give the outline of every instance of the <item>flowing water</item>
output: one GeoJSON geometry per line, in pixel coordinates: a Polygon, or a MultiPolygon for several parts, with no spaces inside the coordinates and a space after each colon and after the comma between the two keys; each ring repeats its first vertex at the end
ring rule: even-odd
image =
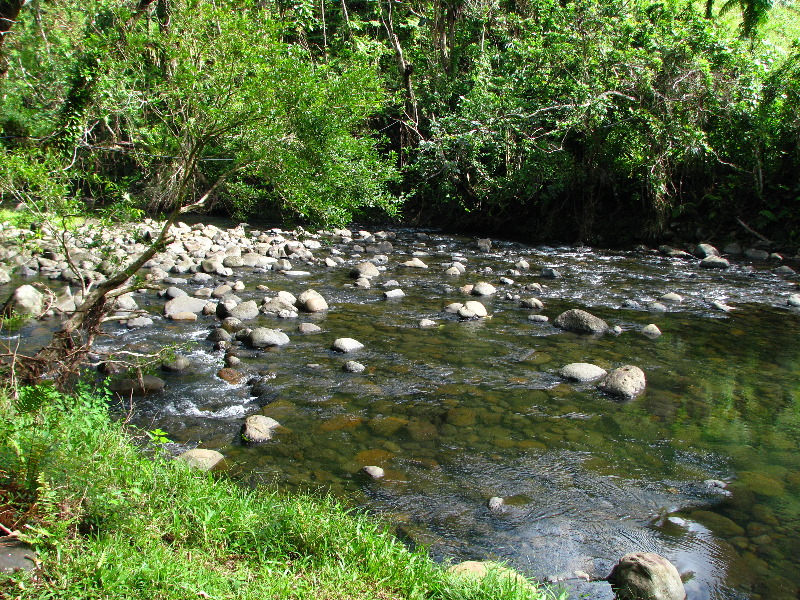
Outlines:
{"type": "MultiPolygon", "coordinates": [[[[312,273],[303,279],[239,268],[235,275],[247,285],[240,298],[261,300],[258,284],[296,293],[312,286],[327,299],[331,310],[290,321],[261,315],[257,325],[283,328],[292,338],[289,346],[244,355],[242,368],[268,377],[270,392],[255,399],[246,385],[232,386],[214,376],[224,358],[205,337],[218,320],[206,316],[191,324],[158,320],[154,326],[132,331],[112,324],[100,347],[147,350],[178,342],[195,365],[193,374],[168,375],[165,394],[133,400],[132,420],[145,429],[163,428],[181,449],[199,445],[220,450],[238,475],[249,482],[339,496],[382,517],[407,544],[424,544],[441,560],[498,559],[533,577],[572,576],[577,569],[602,578],[627,551],[657,551],[686,573],[689,599],[795,599],[800,585],[800,338],[800,312],[785,305],[796,284],[772,273],[775,264],[736,262],[727,272],[702,270],[695,259],[668,258],[652,253],[496,244],[491,253],[480,252],[469,239],[399,230],[386,272],[367,290],[351,286],[352,246],[341,246],[349,262],[341,267],[301,266],[312,273]],[[556,372],[571,362],[589,362],[607,369],[633,363],[647,373],[647,391],[629,402],[619,402],[588,384],[565,383],[556,372]],[[582,337],[527,318],[534,312],[554,318],[568,308],[583,308],[623,329],[618,335],[582,337]],[[486,280],[498,286],[497,295],[483,299],[492,318],[463,322],[441,310],[447,304],[466,300],[458,287],[486,280]],[[259,412],[281,422],[273,441],[253,446],[241,444],[239,432],[244,416],[259,412]],[[645,306],[667,292],[678,292],[685,300],[662,311],[621,307],[627,299],[645,306]],[[366,347],[346,357],[329,350],[333,339],[352,336],[366,347]],[[395,278],[407,295],[400,300],[384,300],[382,282],[395,278]],[[539,296],[546,305],[542,311],[527,310],[507,295],[539,296]],[[455,257],[466,260],[467,274],[452,279],[442,266],[455,257]],[[387,476],[377,481],[358,474],[363,465],[383,466],[387,476]],[[415,252],[431,267],[426,270],[398,266],[415,252]],[[305,336],[296,332],[298,321],[313,321],[323,332],[305,336]],[[361,375],[343,372],[342,364],[352,358],[368,367],[361,375]],[[664,334],[652,340],[637,330],[654,322],[664,334]],[[540,276],[542,267],[557,268],[564,277],[549,280],[540,276]],[[489,511],[487,500],[502,496],[505,511],[489,511]],[[531,270],[509,275],[521,258],[530,262],[531,270]],[[735,307],[727,314],[711,307],[713,299],[735,307]],[[418,328],[422,317],[436,320],[436,328],[418,328]],[[546,286],[542,293],[521,289],[532,282],[546,286]],[[728,483],[723,491],[708,480],[728,483]]],[[[583,582],[574,578],[563,582],[573,596],[609,600],[613,595],[607,582],[583,582]]],[[[52,322],[26,327],[21,336],[27,344],[44,338],[52,322]]],[[[158,316],[163,300],[144,293],[136,301],[158,316]]],[[[326,257],[332,246],[314,252],[326,257]]]]}

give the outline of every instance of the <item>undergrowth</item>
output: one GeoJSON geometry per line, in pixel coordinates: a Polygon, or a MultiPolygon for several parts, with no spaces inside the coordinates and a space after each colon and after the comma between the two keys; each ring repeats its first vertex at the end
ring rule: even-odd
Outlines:
{"type": "Polygon", "coordinates": [[[183,600],[191,598],[238,599],[292,598],[315,599],[408,599],[477,600],[557,598],[552,591],[534,588],[498,568],[482,579],[449,574],[422,550],[410,551],[374,519],[349,511],[335,500],[286,495],[266,489],[248,490],[225,478],[199,472],[156,451],[155,456],[145,456],[123,424],[109,420],[104,395],[84,389],[71,398],[49,391],[0,396],[0,489],[16,498],[18,535],[35,547],[42,565],[34,572],[0,575],[0,599],[93,598],[183,600]]]}

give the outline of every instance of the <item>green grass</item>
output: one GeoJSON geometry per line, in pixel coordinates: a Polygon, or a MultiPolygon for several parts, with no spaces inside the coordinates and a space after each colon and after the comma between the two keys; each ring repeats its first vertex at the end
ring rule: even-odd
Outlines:
{"type": "Polygon", "coordinates": [[[0,599],[111,598],[149,599],[228,598],[262,600],[268,598],[371,599],[418,598],[450,600],[544,599],[557,597],[553,592],[529,586],[497,569],[482,579],[449,574],[423,551],[410,551],[393,537],[383,525],[336,502],[304,496],[286,496],[274,491],[246,489],[223,477],[202,473],[162,456],[147,459],[121,424],[109,421],[104,400],[86,392],[68,399],[47,393],[44,404],[37,394],[27,406],[0,397],[0,487],[27,498],[28,522],[22,533],[38,550],[42,566],[37,574],[0,575],[0,599]],[[31,478],[31,467],[36,467],[39,476],[31,478]]]}

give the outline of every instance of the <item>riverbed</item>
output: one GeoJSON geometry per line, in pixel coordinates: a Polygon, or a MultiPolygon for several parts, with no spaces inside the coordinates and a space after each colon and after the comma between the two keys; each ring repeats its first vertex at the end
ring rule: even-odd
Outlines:
{"type": "MultiPolygon", "coordinates": [[[[309,260],[288,256],[296,273],[239,267],[228,277],[214,276],[213,286],[240,279],[239,298],[259,301],[282,290],[297,294],[312,287],[328,301],[328,311],[288,318],[262,314],[246,325],[279,328],[289,335],[289,345],[241,353],[237,371],[259,377],[264,387],[256,397],[246,382],[233,385],[217,377],[226,355],[205,338],[220,320],[207,314],[190,323],[163,319],[164,298],[149,290],[134,296],[155,324],[131,330],[122,322],[107,322],[97,350],[128,348],[143,354],[171,344],[192,363],[191,373],[159,374],[166,382],[164,393],[135,398],[118,406],[139,428],[166,431],[174,453],[196,446],[222,451],[232,475],[246,483],[341,497],[354,507],[375,513],[408,545],[424,545],[440,560],[494,559],[539,580],[560,580],[572,596],[608,600],[614,596],[608,583],[582,581],[583,574],[602,579],[627,551],[653,551],[667,557],[684,574],[690,600],[796,599],[800,582],[800,386],[798,380],[800,312],[786,303],[797,290],[797,277],[774,272],[779,262],[731,256],[728,270],[706,269],[692,256],[668,256],[656,250],[604,251],[591,248],[532,246],[496,240],[480,249],[475,239],[401,228],[377,237],[392,244],[369,252],[370,238],[301,234],[320,243],[309,260]],[[588,362],[608,370],[631,364],[644,370],[646,391],[628,401],[599,392],[595,383],[571,383],[558,374],[564,364],[588,362]],[[617,329],[599,337],[569,333],[551,324],[557,315],[573,307],[589,311],[617,329]],[[265,414],[281,423],[270,442],[254,445],[241,441],[242,420],[249,414],[265,414]],[[480,300],[490,316],[466,321],[442,308],[466,300],[480,300]],[[371,259],[384,269],[366,288],[357,287],[349,273],[358,262],[371,259]],[[331,342],[340,337],[356,338],[365,348],[345,356],[331,350],[331,342]],[[497,293],[476,299],[459,288],[479,282],[491,282],[497,293]],[[386,476],[376,480],[360,472],[366,464],[383,468],[386,476]],[[342,370],[348,359],[365,365],[361,374],[342,370]],[[540,298],[544,309],[523,308],[521,299],[540,298]],[[319,333],[299,334],[303,321],[319,325],[319,333]],[[640,329],[654,323],[663,335],[648,338],[640,329]],[[455,261],[465,266],[462,276],[445,273],[455,261]],[[403,298],[386,299],[388,289],[403,289],[403,298]],[[428,268],[401,266],[415,256],[428,268]],[[683,301],[660,301],[665,293],[679,294],[683,301]],[[502,506],[489,509],[490,498],[503,498],[502,506]],[[340,264],[325,266],[325,257],[338,257],[340,264]],[[431,319],[436,325],[420,328],[421,319],[431,319]]],[[[59,320],[55,317],[3,337],[30,349],[44,342],[59,320]]],[[[193,294],[199,287],[187,272],[166,283],[193,294]]],[[[16,277],[0,290],[5,296],[24,281],[16,277]]]]}

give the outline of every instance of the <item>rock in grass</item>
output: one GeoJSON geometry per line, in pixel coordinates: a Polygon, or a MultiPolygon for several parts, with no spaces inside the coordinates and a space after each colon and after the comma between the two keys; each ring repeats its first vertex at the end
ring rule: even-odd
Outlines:
{"type": "Polygon", "coordinates": [[[598,388],[602,391],[622,399],[630,399],[641,393],[646,388],[646,380],[644,372],[638,367],[631,365],[625,365],[625,366],[615,369],[608,373],[604,379],[599,383],[598,388]]]}
{"type": "Polygon", "coordinates": [[[581,382],[595,381],[605,376],[607,372],[599,366],[588,363],[571,363],[561,368],[558,374],[562,377],[569,380],[581,382]]]}
{"type": "Polygon", "coordinates": [[[252,443],[262,443],[272,439],[273,430],[281,425],[275,419],[262,415],[251,415],[247,417],[243,426],[242,437],[244,441],[252,443]]]}
{"type": "Polygon", "coordinates": [[[362,349],[365,345],[352,338],[338,338],[333,343],[331,347],[333,351],[344,353],[350,353],[362,349]]]}
{"type": "Polygon", "coordinates": [[[562,313],[555,319],[554,324],[559,328],[576,333],[585,334],[602,334],[608,331],[608,324],[600,318],[580,309],[571,309],[562,313]]]}
{"type": "Polygon", "coordinates": [[[638,600],[644,598],[651,600],[686,600],[686,592],[677,569],[666,559],[658,554],[637,552],[628,554],[622,557],[607,578],[619,600],[638,600]]]}
{"type": "Polygon", "coordinates": [[[208,471],[212,469],[225,458],[220,452],[213,450],[196,448],[180,454],[177,459],[184,461],[191,467],[204,471],[208,471]]]}

